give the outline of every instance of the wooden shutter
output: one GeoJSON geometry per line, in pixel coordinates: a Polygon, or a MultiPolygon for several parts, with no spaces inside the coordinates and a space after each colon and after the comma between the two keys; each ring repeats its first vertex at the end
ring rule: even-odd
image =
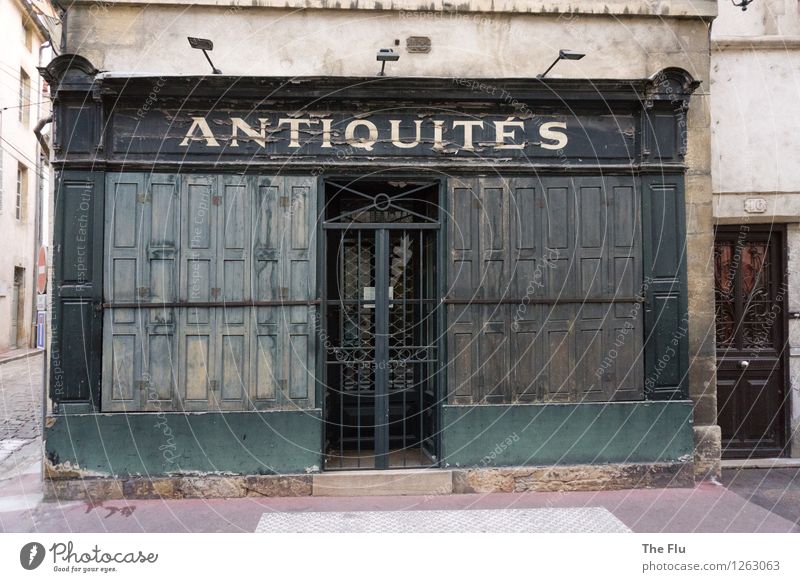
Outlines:
{"type": "Polygon", "coordinates": [[[635,297],[641,281],[641,236],[639,198],[632,178],[519,178],[505,180],[492,178],[450,181],[449,192],[450,217],[448,224],[450,259],[448,266],[449,298],[459,302],[448,306],[448,337],[450,402],[456,403],[641,399],[641,310],[637,304],[602,300],[635,297]],[[557,306],[545,301],[559,299],[557,306]]]}
{"type": "Polygon", "coordinates": [[[63,411],[62,404],[74,403],[78,406],[93,408],[100,406],[100,397],[102,338],[102,324],[99,307],[102,297],[104,275],[103,262],[103,250],[104,176],[103,172],[64,171],[57,174],[53,255],[54,279],[51,288],[55,296],[52,332],[50,346],[50,395],[63,411]]]}
{"type": "Polygon", "coordinates": [[[648,399],[663,400],[688,398],[688,311],[686,287],[686,260],[683,176],[646,177],[643,181],[643,194],[644,269],[646,289],[645,346],[645,387],[648,399]]]}
{"type": "Polygon", "coordinates": [[[153,308],[109,308],[105,312],[103,409],[108,410],[236,410],[314,406],[315,308],[307,303],[315,296],[315,243],[316,193],[314,180],[297,177],[248,177],[229,175],[170,175],[116,174],[108,176],[108,199],[106,209],[106,301],[118,305],[122,303],[170,304],[153,308]],[[284,302],[288,305],[250,306],[252,301],[284,302]],[[202,304],[188,307],[173,307],[174,303],[202,304]]]}

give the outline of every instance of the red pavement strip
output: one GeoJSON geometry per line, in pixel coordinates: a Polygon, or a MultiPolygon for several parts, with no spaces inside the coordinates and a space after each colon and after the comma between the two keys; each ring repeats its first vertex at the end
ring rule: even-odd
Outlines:
{"type": "Polygon", "coordinates": [[[338,498],[306,497],[261,499],[251,498],[224,500],[149,500],[111,501],[95,505],[82,502],[40,503],[34,508],[15,507],[11,510],[2,501],[38,493],[40,489],[39,474],[29,474],[0,483],[0,532],[253,532],[263,512],[276,511],[375,511],[445,509],[471,509],[561,507],[604,507],[635,532],[797,532],[795,524],[756,505],[715,483],[703,483],[692,489],[671,489],[589,492],[387,497],[338,498]]]}

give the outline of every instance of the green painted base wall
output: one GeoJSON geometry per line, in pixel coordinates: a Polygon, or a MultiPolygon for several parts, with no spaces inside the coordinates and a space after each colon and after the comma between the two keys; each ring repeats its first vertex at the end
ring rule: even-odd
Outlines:
{"type": "Polygon", "coordinates": [[[302,411],[183,413],[130,413],[61,415],[52,417],[55,422],[45,432],[47,458],[50,463],[65,468],[67,463],[89,473],[118,476],[143,475],[161,475],[200,472],[248,474],[303,473],[308,469],[321,466],[321,439],[322,425],[320,409],[302,411]]]}
{"type": "Polygon", "coordinates": [[[692,405],[690,401],[512,405],[443,406],[442,455],[446,467],[503,466],[569,464],[642,463],[690,461],[693,455],[692,405]]]}
{"type": "MultiPolygon", "coordinates": [[[[57,415],[45,431],[47,459],[52,465],[79,469],[87,475],[114,476],[148,475],[153,476],[187,473],[272,474],[305,473],[307,469],[322,467],[322,423],[320,409],[305,411],[183,413],[133,413],[57,415]]],[[[626,463],[687,462],[693,457],[692,408],[691,401],[666,401],[662,402],[455,406],[443,406],[442,455],[445,466],[460,467],[626,463]]]]}

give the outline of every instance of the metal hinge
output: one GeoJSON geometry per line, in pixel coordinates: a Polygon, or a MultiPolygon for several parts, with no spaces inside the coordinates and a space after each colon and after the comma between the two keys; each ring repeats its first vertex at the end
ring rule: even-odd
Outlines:
{"type": "Polygon", "coordinates": [[[137,202],[140,203],[144,204],[145,203],[149,203],[151,200],[147,192],[140,192],[137,196],[137,202]]]}
{"type": "Polygon", "coordinates": [[[147,297],[150,293],[150,288],[148,287],[141,287],[137,288],[137,295],[140,297],[147,297]]]}
{"type": "Polygon", "coordinates": [[[221,293],[221,289],[219,288],[211,288],[210,293],[212,297],[216,299],[217,298],[219,297],[221,293]]]}
{"type": "Polygon", "coordinates": [[[210,382],[209,380],[209,385],[212,392],[214,392],[218,391],[218,381],[216,380],[211,380],[210,382]]]}
{"type": "Polygon", "coordinates": [[[279,295],[280,299],[288,299],[289,295],[289,291],[288,287],[279,287],[279,295]]]}
{"type": "Polygon", "coordinates": [[[211,200],[213,205],[216,206],[220,206],[222,202],[222,197],[218,195],[214,195],[211,200]]]}
{"type": "Polygon", "coordinates": [[[289,196],[286,195],[280,196],[279,203],[280,206],[285,208],[290,206],[289,205],[289,196]]]}
{"type": "Polygon", "coordinates": [[[140,391],[144,391],[148,388],[150,383],[149,380],[139,380],[134,383],[136,384],[135,385],[136,389],[140,391]]]}

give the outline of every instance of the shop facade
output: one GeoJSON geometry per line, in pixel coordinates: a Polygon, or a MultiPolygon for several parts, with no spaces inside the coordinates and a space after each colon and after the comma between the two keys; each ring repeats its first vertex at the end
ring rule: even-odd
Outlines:
{"type": "Polygon", "coordinates": [[[46,430],[47,470],[53,482],[78,478],[158,478],[193,475],[301,475],[357,469],[455,469],[469,476],[474,490],[493,471],[534,467],[613,467],[626,486],[688,483],[694,480],[694,404],[690,397],[686,214],[686,117],[697,82],[683,69],[668,68],[647,79],[620,80],[345,77],[162,77],[103,74],[84,58],[65,54],[47,68],[56,92],[56,150],[61,158],[57,178],[50,390],[53,411],[46,430]]]}

